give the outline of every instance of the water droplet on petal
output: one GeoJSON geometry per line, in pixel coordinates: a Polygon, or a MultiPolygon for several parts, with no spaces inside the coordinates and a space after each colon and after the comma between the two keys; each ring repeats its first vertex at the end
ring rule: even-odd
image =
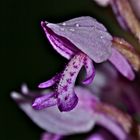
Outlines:
{"type": "Polygon", "coordinates": [[[64,26],[67,24],[65,22],[61,24],[64,26]]]}
{"type": "Polygon", "coordinates": [[[68,29],[73,32],[74,31],[76,31],[72,28],[68,29]]]}
{"type": "Polygon", "coordinates": [[[123,42],[121,41],[118,43],[123,44],[123,42]]]}
{"type": "Polygon", "coordinates": [[[100,36],[101,39],[103,39],[103,36],[100,36]]]}
{"type": "Polygon", "coordinates": [[[77,27],[81,26],[77,23],[76,26],[77,27]]]}

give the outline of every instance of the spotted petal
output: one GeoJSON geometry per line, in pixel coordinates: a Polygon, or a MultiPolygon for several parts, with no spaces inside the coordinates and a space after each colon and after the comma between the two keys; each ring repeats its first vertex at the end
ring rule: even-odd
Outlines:
{"type": "Polygon", "coordinates": [[[73,109],[77,104],[78,103],[78,99],[74,91],[74,87],[77,76],[79,73],[79,72],[84,64],[85,57],[86,59],[87,57],[86,55],[82,53],[79,53],[73,57],[66,67],[63,73],[62,72],[62,77],[61,77],[56,91],[58,95],[57,96],[58,102],[58,106],[61,112],[62,111],[69,111],[73,109]]]}

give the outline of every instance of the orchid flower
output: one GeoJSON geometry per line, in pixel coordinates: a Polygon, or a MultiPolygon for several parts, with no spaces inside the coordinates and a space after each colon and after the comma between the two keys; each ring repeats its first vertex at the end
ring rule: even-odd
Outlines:
{"type": "Polygon", "coordinates": [[[96,1],[99,5],[104,6],[110,5],[112,8],[121,27],[125,30],[130,30],[135,36],[139,41],[140,43],[140,23],[139,19],[137,19],[140,18],[140,0],[93,0],[96,1]],[[135,10],[135,14],[134,12],[135,10]],[[138,18],[137,17],[138,15],[138,18]]]}
{"type": "Polygon", "coordinates": [[[87,74],[85,80],[82,82],[85,84],[89,84],[92,82],[95,75],[95,71],[92,60],[96,63],[100,63],[108,60],[126,77],[130,80],[133,80],[135,76],[131,66],[126,59],[112,44],[112,36],[108,33],[106,29],[101,23],[97,22],[94,18],[90,17],[81,17],[72,19],[62,23],[56,24],[41,21],[41,25],[46,35],[53,47],[57,52],[66,58],[70,60],[63,72],[60,73],[53,77],[49,80],[40,84],[38,88],[46,88],[58,84],[54,92],[50,94],[45,95],[36,99],[32,105],[35,109],[39,110],[48,107],[52,106],[57,105],[60,111],[70,111],[76,106],[78,102],[78,98],[74,91],[74,86],[78,73],[84,65],[87,74]]]}
{"type": "MultiPolygon", "coordinates": [[[[112,140],[113,138],[117,138],[119,140],[124,140],[131,136],[135,138],[137,135],[131,135],[131,131],[133,128],[133,121],[130,115],[127,114],[108,104],[102,103],[99,98],[92,93],[89,89],[80,86],[76,87],[75,86],[75,91],[79,99],[79,103],[78,104],[72,111],[68,112],[60,112],[56,106],[53,106],[49,108],[45,108],[44,110],[35,111],[31,106],[33,100],[34,100],[35,96],[38,96],[52,92],[47,90],[40,92],[33,93],[35,92],[29,90],[26,85],[22,85],[21,92],[22,93],[15,92],[15,91],[11,93],[11,96],[16,102],[19,106],[29,117],[33,122],[46,131],[46,132],[42,134],[41,139],[42,140],[60,140],[67,136],[74,134],[85,133],[91,131],[93,127],[99,126],[102,131],[103,127],[105,129],[107,134],[101,133],[103,132],[98,133],[98,136],[95,132],[88,140],[92,138],[95,139],[93,138],[99,137],[107,140],[108,136],[108,131],[113,137],[109,139],[112,140]]],[[[139,127],[140,128],[138,124],[135,124],[135,128],[137,126],[136,132],[139,133],[140,131],[139,127]]],[[[98,78],[98,73],[96,76],[97,80],[98,78]]],[[[138,135],[138,137],[140,137],[140,135],[138,135]]],[[[99,76],[100,78],[100,73],[99,76]]]]}
{"type": "MultiPolygon", "coordinates": [[[[102,102],[111,104],[112,105],[123,110],[128,113],[133,117],[136,119],[138,119],[140,118],[139,113],[140,115],[140,108],[139,110],[140,102],[140,97],[139,92],[140,94],[140,89],[139,85],[140,81],[139,82],[140,75],[137,75],[137,79],[133,82],[130,83],[130,82],[126,80],[121,76],[118,73],[109,63],[106,63],[99,67],[94,80],[94,84],[89,85],[88,88],[99,97],[102,102]]],[[[132,129],[132,132],[135,128],[137,129],[135,125],[134,125],[132,129]]],[[[134,139],[135,140],[136,138],[136,140],[140,139],[139,136],[134,139]]],[[[128,137],[127,140],[131,139],[132,138],[128,137]]]]}
{"type": "Polygon", "coordinates": [[[97,78],[95,75],[94,83],[88,86],[88,87],[92,92],[97,94],[102,102],[106,102],[115,106],[118,108],[124,109],[126,111],[133,116],[136,116],[140,114],[140,107],[139,109],[140,103],[140,94],[139,96],[140,89],[139,84],[140,82],[138,77],[137,75],[137,79],[134,80],[136,81],[131,82],[126,80],[121,76],[119,76],[118,72],[108,63],[104,63],[106,64],[102,64],[102,67],[99,67],[97,73],[96,72],[97,78]],[[99,74],[100,76],[100,77],[98,76],[99,74]],[[118,102],[115,101],[117,100],[118,102]]]}

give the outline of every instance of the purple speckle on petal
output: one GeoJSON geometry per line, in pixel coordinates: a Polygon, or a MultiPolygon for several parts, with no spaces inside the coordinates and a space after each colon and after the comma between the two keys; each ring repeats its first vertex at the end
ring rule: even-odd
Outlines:
{"type": "Polygon", "coordinates": [[[74,65],[74,68],[77,69],[79,67],[76,65],[74,65]]]}
{"type": "Polygon", "coordinates": [[[64,87],[63,85],[63,90],[66,91],[67,91],[68,87],[66,84],[64,87]]]}
{"type": "Polygon", "coordinates": [[[67,83],[70,84],[71,84],[71,79],[67,79],[67,83]]]}
{"type": "Polygon", "coordinates": [[[78,98],[76,94],[75,93],[71,93],[70,95],[69,93],[69,96],[62,95],[62,96],[58,98],[58,107],[60,111],[69,111],[73,109],[77,104],[78,102],[78,98]],[[60,103],[59,98],[61,98],[61,102],[60,103]],[[62,101],[63,99],[63,103],[62,101]]]}
{"type": "Polygon", "coordinates": [[[76,72],[70,72],[70,76],[73,76],[75,73],[76,72]]]}

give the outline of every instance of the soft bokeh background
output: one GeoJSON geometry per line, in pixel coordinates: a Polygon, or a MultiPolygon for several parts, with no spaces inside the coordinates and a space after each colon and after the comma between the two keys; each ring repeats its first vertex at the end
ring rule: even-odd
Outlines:
{"type": "Polygon", "coordinates": [[[1,17],[1,26],[2,28],[0,32],[1,34],[0,57],[0,97],[0,106],[1,110],[0,117],[1,122],[0,125],[0,140],[39,140],[40,134],[44,131],[38,127],[30,121],[30,120],[17,106],[14,101],[10,100],[10,92],[14,90],[19,91],[21,83],[27,83],[31,89],[37,89],[38,83],[48,79],[57,72],[59,72],[64,66],[67,61],[55,52],[45,37],[45,35],[40,26],[40,20],[47,20],[51,22],[61,22],[75,17],[80,16],[88,15],[94,17],[105,25],[112,34],[117,35],[124,37],[131,42],[135,44],[135,39],[130,35],[125,32],[123,32],[117,23],[115,18],[110,7],[105,8],[101,8],[95,4],[92,0],[35,0],[8,0],[1,3],[2,16],[1,17]]]}

